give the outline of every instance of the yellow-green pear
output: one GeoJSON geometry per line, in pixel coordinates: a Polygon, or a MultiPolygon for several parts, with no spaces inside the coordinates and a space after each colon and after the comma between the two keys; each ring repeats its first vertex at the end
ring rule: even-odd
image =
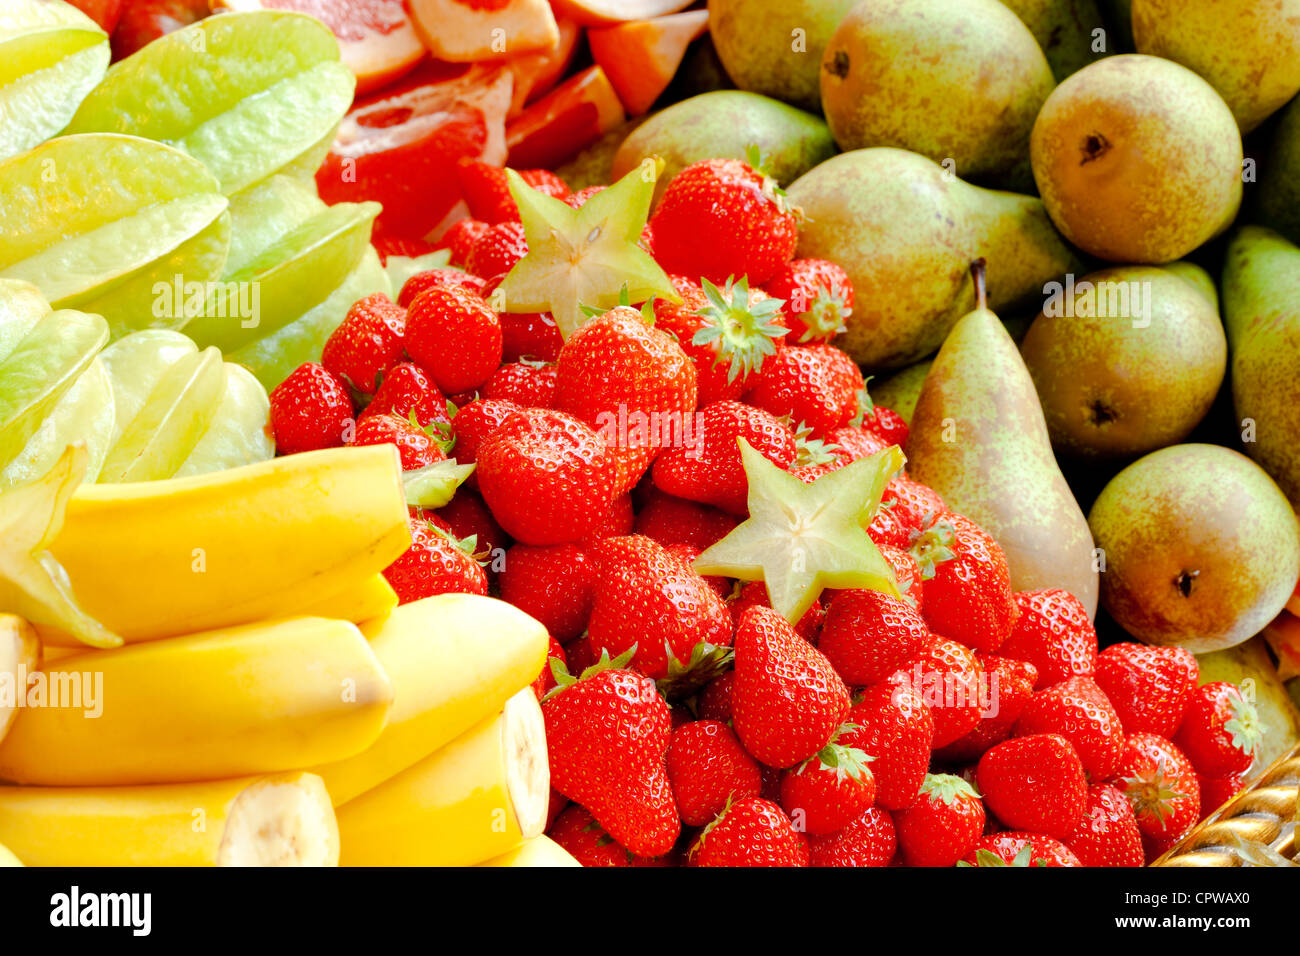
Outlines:
{"type": "Polygon", "coordinates": [[[1094,0],[1002,0],[1026,25],[1044,52],[1055,78],[1059,81],[1101,56],[1116,52],[1106,34],[1101,14],[1094,0]]]}
{"type": "Polygon", "coordinates": [[[1277,230],[1293,242],[1300,243],[1300,95],[1282,111],[1274,130],[1271,145],[1260,162],[1258,183],[1253,189],[1259,223],[1277,230]]]}

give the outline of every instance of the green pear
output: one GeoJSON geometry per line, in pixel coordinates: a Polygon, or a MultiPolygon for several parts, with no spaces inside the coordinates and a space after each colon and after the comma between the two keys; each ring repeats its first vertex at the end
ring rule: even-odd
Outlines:
{"type": "Polygon", "coordinates": [[[1240,133],[1230,110],[1213,88],[1193,72],[1171,61],[1145,55],[1118,55],[1096,61],[1070,76],[1049,96],[1035,122],[1030,143],[1034,178],[1050,216],[1065,237],[1091,255],[1113,262],[1159,264],[1182,258],[1230,225],[1241,203],[1243,154],[1240,133]]]}
{"type": "Polygon", "coordinates": [[[1101,270],[1052,290],[1021,344],[1022,355],[1037,389],[1054,447],[1061,454],[1085,458],[1110,458],[1134,456],[1184,440],[1210,410],[1225,374],[1228,347],[1218,313],[1201,288],[1170,271],[1153,266],[1127,266],[1101,270]]]}
{"type": "Polygon", "coordinates": [[[1122,470],[1107,484],[1092,506],[1088,521],[1104,562],[1101,578],[1101,603],[1118,624],[1135,637],[1150,644],[1181,646],[1196,654],[1235,646],[1259,632],[1284,607],[1300,575],[1300,525],[1284,494],[1261,468],[1242,455],[1223,446],[1193,443],[1172,446],[1150,453],[1122,470]]]}
{"type": "Polygon", "coordinates": [[[1034,119],[1055,83],[1042,49],[1022,21],[998,0],[869,0],[853,7],[840,23],[822,55],[821,102],[833,135],[843,151],[869,147],[897,147],[924,154],[964,178],[993,179],[1000,184],[1028,183],[1024,161],[1034,119]]]}
{"type": "Polygon", "coordinates": [[[1243,134],[1251,131],[1300,92],[1300,0],[1132,0],[1131,21],[1137,52],[1167,58],[1192,70],[1209,82],[1228,104],[1243,134]]]}
{"type": "Polygon", "coordinates": [[[932,363],[931,361],[924,361],[908,367],[878,382],[869,382],[869,393],[873,402],[895,411],[910,425],[920,392],[932,363]]]}
{"type": "Polygon", "coordinates": [[[1044,284],[1069,272],[1081,271],[1077,257],[1056,232],[1038,198],[985,189],[965,183],[923,156],[902,150],[875,147],[834,156],[797,180],[788,190],[790,200],[804,212],[797,255],[833,260],[847,270],[855,290],[855,307],[838,344],[870,370],[899,368],[917,361],[937,349],[954,323],[973,306],[974,299],[968,264],[979,256],[990,262],[989,300],[995,310],[1040,299],[1044,284]]]}
{"type": "Polygon", "coordinates": [[[1239,230],[1229,242],[1223,277],[1223,307],[1231,355],[1231,378],[1234,404],[1245,451],[1277,481],[1294,506],[1300,507],[1300,405],[1295,396],[1296,383],[1300,376],[1300,249],[1272,230],[1249,225],[1239,230]]]}
{"type": "Polygon", "coordinates": [[[1033,382],[1007,329],[983,301],[982,263],[974,268],[978,308],[961,318],[947,336],[926,378],[912,418],[906,449],[910,476],[936,489],[951,510],[967,515],[996,538],[1006,555],[1013,588],[1020,590],[1061,587],[1076,595],[1092,615],[1096,608],[1098,584],[1091,535],[1081,510],[1056,463],[1033,382]]]}
{"type": "Polygon", "coordinates": [[[1095,0],[1002,0],[1026,25],[1044,52],[1055,78],[1059,81],[1096,59],[1114,51],[1107,40],[1102,18],[1095,0]]]}
{"type": "Polygon", "coordinates": [[[1258,219],[1262,224],[1277,230],[1293,242],[1300,243],[1300,96],[1282,111],[1274,131],[1271,145],[1261,164],[1259,182],[1254,189],[1258,219]]]}
{"type": "Polygon", "coordinates": [[[719,58],[732,81],[741,89],[770,96],[812,111],[820,111],[819,74],[823,50],[841,19],[858,0],[708,0],[709,30],[719,58]]]}

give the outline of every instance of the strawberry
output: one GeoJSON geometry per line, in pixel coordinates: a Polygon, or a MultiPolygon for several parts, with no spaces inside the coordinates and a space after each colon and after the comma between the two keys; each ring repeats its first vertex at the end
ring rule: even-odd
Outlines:
{"type": "Polygon", "coordinates": [[[1148,862],[1166,851],[1185,835],[1200,819],[1200,790],[1196,771],[1185,755],[1170,740],[1153,734],[1137,733],[1128,735],[1118,764],[1109,782],[1125,795],[1134,811],[1148,862]]]}
{"type": "Polygon", "coordinates": [[[656,258],[669,273],[703,276],[718,284],[730,277],[747,276],[751,284],[762,285],[792,259],[798,238],[798,220],[775,181],[758,168],[758,157],[751,155],[749,163],[734,159],[709,159],[691,164],[671,180],[649,223],[654,232],[656,258]]]}
{"type": "Polygon", "coordinates": [[[483,398],[513,401],[521,406],[541,408],[553,407],[556,393],[556,366],[532,360],[521,361],[502,365],[488,378],[481,391],[483,398]]]}
{"type": "Polygon", "coordinates": [[[688,851],[688,863],[692,866],[808,866],[809,850],[806,838],[794,829],[789,819],[774,802],[752,795],[730,803],[722,813],[702,831],[688,851]]]}
{"type": "MultiPolygon", "coordinates": [[[[663,546],[665,551],[676,558],[687,567],[691,567],[703,550],[688,544],[680,543],[663,546]]],[[[729,578],[713,575],[702,575],[703,579],[719,598],[725,602],[732,596],[735,588],[734,582],[729,578]]],[[[735,615],[728,606],[734,630],[735,615]]]]}
{"type": "Polygon", "coordinates": [[[510,416],[483,439],[476,452],[478,482],[482,495],[500,524],[513,538],[528,544],[543,545],[582,540],[608,515],[614,496],[614,460],[600,435],[576,418],[557,411],[535,409],[510,416]]]}
{"type": "Polygon", "coordinates": [[[1047,688],[1072,676],[1094,676],[1097,657],[1097,634],[1084,606],[1073,594],[1061,588],[1015,593],[1014,600],[1019,612],[1010,635],[998,650],[1002,655],[1030,662],[1038,669],[1038,687],[1047,688]]]}
{"type": "MultiPolygon", "coordinates": [[[[473,217],[491,224],[519,219],[517,206],[509,190],[505,169],[477,160],[463,159],[458,163],[457,174],[462,194],[473,217]]],[[[545,169],[526,169],[517,171],[521,179],[532,188],[546,195],[563,200],[570,196],[570,189],[559,176],[545,169]]]]}
{"type": "Polygon", "coordinates": [[[974,522],[962,515],[946,512],[938,516],[914,541],[912,549],[925,578],[931,568],[934,574],[925,581],[926,599],[922,613],[931,629],[977,650],[995,653],[1013,629],[1019,613],[1010,584],[1009,571],[1004,553],[995,540],[974,522]]]}
{"type": "MultiPolygon", "coordinates": [[[[866,401],[867,407],[863,413],[862,428],[874,434],[889,445],[905,446],[909,433],[909,427],[905,419],[894,410],[874,404],[867,397],[866,401]]],[[[866,395],[865,390],[862,395],[866,395]]]]}
{"type": "Polygon", "coordinates": [[[622,537],[632,534],[635,522],[635,515],[631,494],[624,494],[616,497],[612,503],[608,513],[592,532],[587,540],[591,543],[610,537],[622,537]]]}
{"type": "Polygon", "coordinates": [[[878,549],[891,567],[904,601],[919,611],[923,601],[923,584],[919,567],[910,552],[901,548],[885,544],[878,545],[878,549]]]}
{"type": "Polygon", "coordinates": [[[679,726],[674,732],[667,756],[667,770],[681,819],[688,826],[707,826],[726,806],[728,801],[760,795],[762,781],[759,765],[745,751],[733,732],[725,724],[712,720],[699,720],[679,726]]]}
{"type": "Polygon", "coordinates": [[[390,443],[398,448],[402,469],[406,471],[415,470],[446,459],[449,440],[443,437],[445,426],[421,427],[413,414],[405,419],[389,414],[380,414],[364,417],[357,423],[352,440],[346,444],[358,446],[390,443]]]}
{"type": "Polygon", "coordinates": [[[599,651],[584,632],[581,636],[566,643],[565,648],[566,656],[570,673],[575,674],[580,673],[598,662],[601,656],[599,651]]]}
{"type": "Polygon", "coordinates": [[[847,273],[835,263],[822,259],[794,259],[768,282],[765,287],[769,294],[785,302],[785,324],[790,329],[789,341],[801,344],[817,342],[828,343],[837,335],[846,331],[845,321],[851,314],[854,301],[854,292],[847,273]]]}
{"type": "Polygon", "coordinates": [[[672,496],[651,487],[644,504],[637,513],[634,527],[635,533],[651,537],[665,546],[678,543],[690,544],[703,550],[720,540],[737,525],[736,518],[712,507],[672,496]]]}
{"type": "Polygon", "coordinates": [[[505,549],[512,543],[479,495],[470,489],[461,486],[447,504],[432,513],[448,524],[450,531],[458,538],[475,537],[478,552],[492,556],[493,560],[486,568],[491,580],[495,575],[492,567],[499,555],[504,562],[505,549]]]}
{"type": "Polygon", "coordinates": [[[578,804],[570,804],[548,827],[548,836],[577,860],[583,867],[649,867],[670,865],[664,857],[639,857],[617,842],[595,819],[587,809],[578,804]]]}
{"type": "Polygon", "coordinates": [[[564,795],[586,807],[612,837],[635,854],[654,857],[671,851],[681,829],[664,762],[671,738],[670,710],[650,678],[623,668],[617,660],[587,669],[575,680],[567,675],[542,705],[549,754],[552,785],[564,795]]]}
{"type": "Polygon", "coordinates": [[[486,280],[509,272],[527,253],[528,249],[522,223],[511,221],[489,226],[474,242],[465,258],[465,267],[467,271],[486,280]]]}
{"type": "Polygon", "coordinates": [[[1237,686],[1223,681],[1213,681],[1196,688],[1191,695],[1173,742],[1187,756],[1199,774],[1209,777],[1222,777],[1245,773],[1252,765],[1262,740],[1263,730],[1254,702],[1243,695],[1237,686]]]}
{"type": "Polygon", "coordinates": [[[925,867],[951,867],[963,858],[983,833],[985,822],[984,806],[973,787],[960,777],[944,774],[926,774],[917,801],[910,807],[896,813],[894,819],[899,847],[906,865],[925,867]]]}
{"type": "Polygon", "coordinates": [[[279,455],[284,455],[340,446],[354,423],[352,403],[345,381],[318,363],[303,363],[270,392],[270,422],[279,455]]]}
{"type": "Polygon", "coordinates": [[[599,541],[590,551],[597,571],[588,630],[594,645],[620,655],[635,648],[633,662],[640,671],[656,679],[679,676],[679,669],[696,666],[695,677],[709,679],[705,668],[722,656],[716,649],[727,647],[732,643],[732,625],[724,603],[699,574],[651,539],[636,535],[599,541]],[[702,662],[696,654],[706,655],[702,662]]]}
{"type": "Polygon", "coordinates": [[[1072,851],[1060,841],[1044,834],[1009,831],[1004,831],[987,835],[978,839],[958,866],[1077,867],[1083,865],[1072,851]]]}
{"type": "Polygon", "coordinates": [[[899,520],[893,513],[893,508],[883,505],[878,508],[872,520],[867,529],[871,538],[878,546],[886,544],[896,547],[905,548],[910,545],[911,533],[899,520]]]}
{"type": "Polygon", "coordinates": [[[849,422],[857,408],[857,392],[863,388],[862,374],[850,357],[834,346],[818,345],[784,347],[764,362],[745,398],[749,403],[766,410],[779,417],[785,416],[810,427],[814,435],[825,436],[849,422]]]}
{"type": "MultiPolygon", "coordinates": [[[[455,448],[457,461],[463,464],[476,463],[479,449],[485,439],[513,417],[525,415],[525,410],[511,401],[480,399],[464,405],[456,412],[452,421],[452,431],[456,440],[455,448]]],[[[471,474],[469,483],[477,486],[477,474],[471,474]]]]}
{"type": "Polygon", "coordinates": [[[915,801],[928,767],[934,730],[934,719],[928,707],[917,693],[903,683],[880,682],[865,689],[850,711],[846,722],[857,727],[843,734],[840,742],[857,748],[873,758],[871,769],[876,781],[876,804],[890,810],[904,809],[915,801]]]}
{"type": "Polygon", "coordinates": [[[475,293],[460,288],[440,286],[425,291],[415,298],[407,314],[406,349],[411,358],[429,373],[440,389],[447,394],[479,388],[500,364],[502,356],[502,333],[496,313],[475,293]]]}
{"type": "Polygon", "coordinates": [[[524,358],[546,362],[555,362],[564,343],[563,337],[550,313],[503,313],[499,316],[503,338],[503,362],[514,362],[524,358]]]}
{"type": "Polygon", "coordinates": [[[841,744],[833,739],[818,753],[782,774],[780,786],[780,804],[790,817],[797,830],[811,834],[828,834],[840,830],[858,818],[875,800],[875,780],[869,768],[870,758],[859,749],[841,744]]]}
{"type": "Polygon", "coordinates": [[[388,370],[374,396],[359,417],[358,422],[375,415],[386,414],[409,420],[412,416],[423,427],[443,425],[450,425],[451,418],[445,397],[424,371],[412,362],[400,362],[388,370]]]}
{"type": "MultiPolygon", "coordinates": [[[[772,607],[765,582],[759,581],[743,583],[738,593],[731,596],[728,605],[733,622],[738,625],[740,619],[750,606],[772,607]]],[[[825,614],[825,609],[819,596],[794,626],[796,633],[811,645],[817,645],[825,614]]]]}
{"type": "Polygon", "coordinates": [[[880,592],[863,589],[837,591],[827,609],[818,644],[819,648],[849,686],[865,686],[881,681],[907,664],[921,652],[931,636],[921,615],[904,601],[880,592]]]}
{"type": "Polygon", "coordinates": [[[595,579],[593,563],[584,549],[572,543],[543,546],[517,544],[507,552],[499,579],[501,598],[540,621],[552,637],[563,643],[569,642],[586,628],[591,609],[595,579]]]}
{"type": "Polygon", "coordinates": [[[548,641],[547,658],[539,675],[531,685],[535,695],[540,703],[551,689],[557,686],[555,674],[552,668],[552,661],[558,662],[559,667],[567,670],[567,661],[563,646],[551,635],[548,641]]]}
{"type": "Polygon", "coordinates": [[[440,522],[410,519],[409,524],[412,542],[406,551],[384,570],[384,576],[403,604],[441,593],[468,593],[486,595],[488,590],[486,574],[473,555],[476,545],[472,539],[458,540],[440,522]]]}
{"type": "Polygon", "coordinates": [[[1033,695],[1037,672],[1032,664],[994,655],[978,655],[985,674],[989,697],[988,706],[982,711],[980,722],[967,734],[936,752],[944,761],[961,762],[977,759],[990,748],[1009,738],[1016,722],[1033,695]]]}
{"type": "Polygon", "coordinates": [[[844,721],[850,707],[849,692],[824,655],[804,641],[781,615],[769,608],[755,606],[744,612],[735,633],[735,677],[732,692],[733,727],[749,752],[762,762],[775,768],[789,768],[815,755],[830,741],[833,733],[844,721]]]}
{"type": "Polygon", "coordinates": [[[835,833],[810,838],[810,865],[820,867],[887,867],[895,856],[897,843],[894,823],[890,813],[878,807],[872,807],[847,826],[835,833]]]}
{"type": "Polygon", "coordinates": [[[1046,834],[1064,840],[1074,832],[1086,808],[1087,783],[1082,762],[1066,738],[1053,734],[1041,734],[1010,739],[988,750],[978,762],[977,782],[989,810],[1007,826],[1046,834]]]}
{"type": "Polygon", "coordinates": [[[685,440],[683,418],[695,410],[697,393],[694,367],[673,337],[648,325],[637,310],[620,306],[582,325],[565,343],[557,360],[557,406],[604,433],[618,466],[617,492],[629,491],[664,447],[679,444],[685,440]]]}
{"type": "Polygon", "coordinates": [[[712,720],[730,725],[732,718],[731,695],[735,675],[733,670],[728,670],[717,676],[702,689],[696,700],[697,711],[701,720],[712,720]]]}
{"type": "Polygon", "coordinates": [[[1089,787],[1085,812],[1076,830],[1065,842],[1084,867],[1139,867],[1143,865],[1144,857],[1140,832],[1130,803],[1113,785],[1100,783],[1089,787]]]}
{"type": "Polygon", "coordinates": [[[322,352],[322,364],[362,393],[373,394],[378,386],[380,377],[403,359],[406,318],[406,309],[393,303],[384,293],[375,293],[356,302],[349,310],[343,321],[327,339],[322,352]]]}
{"type": "Polygon", "coordinates": [[[466,218],[455,223],[444,233],[439,246],[450,250],[450,265],[461,267],[467,264],[469,254],[473,247],[492,226],[488,223],[472,218],[466,218]]]}
{"type": "Polygon", "coordinates": [[[664,449],[653,465],[654,484],[668,494],[714,506],[735,515],[745,515],[747,511],[748,485],[737,440],[743,438],[757,451],[779,468],[788,468],[795,456],[795,436],[783,422],[765,411],[734,401],[724,401],[703,408],[683,419],[691,425],[690,440],[664,449]]]}
{"type": "Polygon", "coordinates": [[[935,516],[947,510],[942,498],[928,486],[902,475],[897,475],[888,482],[882,497],[882,507],[887,507],[895,518],[909,534],[917,533],[929,526],[935,516]]]}
{"type": "Polygon", "coordinates": [[[431,288],[444,287],[455,287],[482,296],[484,291],[485,283],[482,278],[454,268],[435,268],[419,272],[407,279],[399,293],[398,304],[407,309],[418,295],[431,288]]]}
{"type": "Polygon", "coordinates": [[[1111,701],[1126,731],[1151,733],[1171,738],[1177,730],[1189,701],[1196,688],[1199,670],[1195,657],[1186,649],[1175,647],[1157,647],[1128,642],[1112,645],[1096,657],[1095,680],[1111,701]]]}
{"type": "Polygon", "coordinates": [[[579,209],[593,196],[603,191],[609,187],[602,185],[591,185],[580,189],[561,199],[572,208],[579,209]]]}
{"type": "Polygon", "coordinates": [[[1074,677],[1036,693],[1025,708],[1015,726],[1014,735],[1057,734],[1069,741],[1079,756],[1090,781],[1101,781],[1109,776],[1117,763],[1124,744],[1124,734],[1120,719],[1104,693],[1091,678],[1074,677]]]}
{"type": "Polygon", "coordinates": [[[908,683],[929,706],[934,720],[933,748],[941,748],[959,739],[975,729],[985,708],[987,690],[984,684],[982,665],[970,649],[959,643],[932,634],[925,641],[919,653],[902,667],[892,680],[908,683]]]}
{"type": "Polygon", "coordinates": [[[1198,775],[1198,782],[1200,793],[1200,818],[1203,819],[1215,812],[1244,789],[1245,774],[1237,774],[1232,776],[1212,778],[1198,775]]]}

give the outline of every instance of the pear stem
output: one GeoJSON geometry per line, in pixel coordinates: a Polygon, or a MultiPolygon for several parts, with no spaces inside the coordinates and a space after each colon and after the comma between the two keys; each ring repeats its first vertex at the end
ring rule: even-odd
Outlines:
{"type": "Polygon", "coordinates": [[[971,263],[970,269],[975,289],[977,310],[983,311],[987,309],[986,284],[986,260],[982,256],[971,263]]]}

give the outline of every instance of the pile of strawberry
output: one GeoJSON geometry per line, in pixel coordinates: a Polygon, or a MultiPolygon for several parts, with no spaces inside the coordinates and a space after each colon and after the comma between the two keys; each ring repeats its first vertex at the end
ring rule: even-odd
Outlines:
{"type": "MultiPolygon", "coordinates": [[[[867,532],[895,572],[902,598],[870,590],[825,591],[794,626],[770,607],[764,583],[701,577],[691,562],[747,516],[747,481],[737,441],[742,437],[767,460],[809,482],[906,439],[906,424],[892,411],[871,405],[856,363],[831,343],[854,301],[848,277],[830,261],[793,259],[799,221],[769,178],[737,159],[692,165],[670,183],[640,241],[666,270],[682,301],[615,307],[563,339],[550,315],[497,313],[491,293],[528,248],[502,172],[486,166],[468,199],[474,216],[447,233],[453,267],[416,274],[394,303],[379,295],[358,302],[315,362],[299,368],[272,392],[272,422],[280,452],[391,441],[409,471],[452,457],[477,469],[444,508],[411,512],[413,547],[385,573],[404,602],[447,591],[493,592],[542,621],[551,636],[550,664],[535,683],[546,721],[554,791],[548,833],[586,865],[1140,865],[1160,854],[1237,788],[1253,759],[1258,728],[1251,704],[1230,684],[1197,685],[1197,662],[1186,651],[1122,644],[1098,654],[1097,636],[1080,602],[1061,589],[1013,594],[1003,552],[987,533],[902,472],[891,479],[867,532]]],[[[551,172],[525,171],[526,182],[577,207],[593,190],[572,194],[551,172]]]]}

